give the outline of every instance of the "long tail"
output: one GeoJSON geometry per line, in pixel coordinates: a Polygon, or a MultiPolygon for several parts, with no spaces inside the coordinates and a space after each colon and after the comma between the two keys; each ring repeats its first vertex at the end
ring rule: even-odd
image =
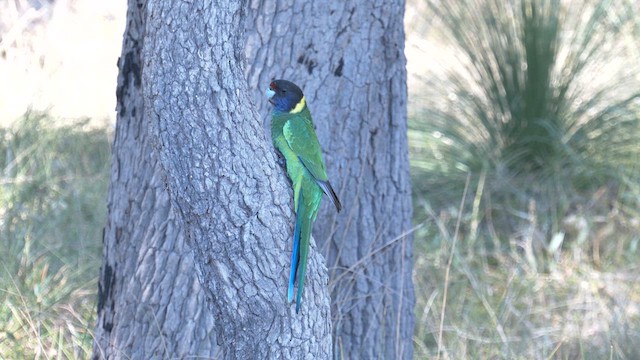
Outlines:
{"type": "Polygon", "coordinates": [[[294,232],[294,239],[288,293],[288,298],[289,302],[293,301],[294,293],[294,283],[297,282],[296,309],[297,314],[300,308],[304,286],[310,243],[311,232],[313,221],[313,217],[308,206],[305,206],[302,194],[300,194],[301,198],[299,200],[296,215],[296,222],[294,232]]]}
{"type": "Polygon", "coordinates": [[[291,260],[291,264],[289,281],[288,290],[288,301],[292,303],[294,296],[294,287],[296,275],[298,269],[299,261],[300,229],[301,231],[300,220],[300,212],[301,206],[303,202],[299,200],[298,206],[296,210],[296,220],[293,237],[293,248],[291,260]]]}

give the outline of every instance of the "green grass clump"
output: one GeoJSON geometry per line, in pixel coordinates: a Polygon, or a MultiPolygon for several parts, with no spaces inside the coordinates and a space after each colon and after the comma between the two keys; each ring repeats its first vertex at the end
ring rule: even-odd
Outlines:
{"type": "Polygon", "coordinates": [[[104,128],[87,129],[87,121],[61,126],[54,126],[54,120],[45,114],[29,114],[9,128],[0,129],[0,242],[1,273],[0,280],[0,354],[7,358],[87,358],[91,352],[98,276],[101,259],[101,236],[106,214],[105,202],[108,183],[110,151],[109,132],[104,128]]]}
{"type": "Polygon", "coordinates": [[[442,67],[423,74],[424,83],[411,89],[409,134],[416,222],[426,224],[416,232],[414,281],[417,295],[416,352],[419,358],[466,359],[640,359],[640,326],[638,266],[640,262],[640,80],[637,39],[639,18],[626,0],[559,1],[555,0],[465,0],[450,2],[427,0],[427,18],[433,21],[428,39],[439,44],[433,48],[446,49],[442,67]]]}
{"type": "Polygon", "coordinates": [[[612,197],[639,181],[640,120],[640,67],[634,55],[638,50],[630,40],[638,20],[624,8],[625,2],[598,0],[579,2],[563,2],[551,0],[469,0],[445,3],[428,0],[434,31],[432,37],[454,51],[457,61],[446,72],[429,74],[425,83],[411,95],[409,111],[411,118],[409,136],[415,192],[437,210],[449,205],[453,194],[459,198],[467,174],[471,172],[474,182],[484,177],[483,186],[476,203],[485,216],[478,225],[486,226],[489,222],[502,240],[530,223],[526,216],[532,209],[543,235],[548,236],[562,230],[565,216],[580,211],[582,204],[601,188],[612,197]]]}

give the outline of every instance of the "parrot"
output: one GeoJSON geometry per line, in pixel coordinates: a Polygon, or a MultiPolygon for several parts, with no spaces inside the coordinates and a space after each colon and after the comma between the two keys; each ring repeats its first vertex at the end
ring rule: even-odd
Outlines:
{"type": "Polygon", "coordinates": [[[342,209],[342,205],[328,178],[323,160],[321,147],[314,129],[313,121],[302,90],[292,82],[285,80],[273,80],[266,91],[269,103],[273,105],[271,125],[271,134],[274,147],[281,153],[285,160],[286,172],[292,183],[294,198],[294,210],[296,215],[293,238],[293,246],[287,296],[290,304],[293,300],[295,283],[297,283],[296,308],[296,313],[299,313],[302,297],[307,264],[312,226],[317,216],[323,194],[327,195],[339,213],[342,209]]]}

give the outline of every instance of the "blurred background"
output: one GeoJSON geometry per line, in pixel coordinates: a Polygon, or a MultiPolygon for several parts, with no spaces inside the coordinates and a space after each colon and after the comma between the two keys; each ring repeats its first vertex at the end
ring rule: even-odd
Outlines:
{"type": "MultiPolygon", "coordinates": [[[[636,0],[462,0],[446,2],[435,0],[408,0],[405,25],[409,96],[409,135],[414,197],[416,317],[415,358],[484,359],[640,359],[640,61],[640,16],[636,0]]],[[[0,117],[0,358],[88,358],[91,352],[98,274],[109,177],[110,145],[114,127],[117,66],[126,14],[126,1],[56,0],[0,0],[0,117]]]]}

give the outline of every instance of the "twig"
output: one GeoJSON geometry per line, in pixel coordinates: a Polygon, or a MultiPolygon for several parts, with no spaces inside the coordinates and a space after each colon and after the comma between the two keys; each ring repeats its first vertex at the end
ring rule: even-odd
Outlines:
{"type": "Polygon", "coordinates": [[[458,213],[458,216],[455,229],[449,256],[445,273],[443,296],[443,304],[442,302],[440,321],[438,339],[438,352],[437,359],[440,359],[442,350],[442,341],[444,321],[446,307],[448,287],[449,275],[459,231],[464,203],[466,199],[466,196],[471,175],[472,174],[468,173],[458,213]]]}

